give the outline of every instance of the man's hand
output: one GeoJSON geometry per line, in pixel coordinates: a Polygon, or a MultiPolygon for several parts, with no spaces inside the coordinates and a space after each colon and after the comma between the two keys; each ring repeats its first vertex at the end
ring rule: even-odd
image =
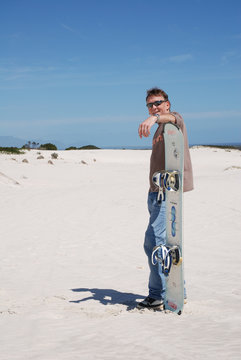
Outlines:
{"type": "Polygon", "coordinates": [[[152,115],[145,120],[145,121],[140,124],[138,131],[140,138],[142,138],[142,136],[147,137],[150,135],[150,130],[152,126],[156,123],[158,123],[157,124],[170,122],[175,123],[176,120],[174,115],[167,113],[165,114],[159,114],[159,119],[157,119],[157,117],[153,115],[152,115]]]}
{"type": "Polygon", "coordinates": [[[150,130],[152,126],[156,123],[157,119],[157,117],[155,116],[151,116],[146,119],[146,120],[141,123],[138,130],[139,136],[141,138],[143,137],[141,136],[148,137],[150,134],[150,130]]]}

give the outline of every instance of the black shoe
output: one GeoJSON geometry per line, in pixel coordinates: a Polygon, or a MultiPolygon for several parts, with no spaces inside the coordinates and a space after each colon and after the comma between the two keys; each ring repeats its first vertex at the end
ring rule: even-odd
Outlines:
{"type": "Polygon", "coordinates": [[[137,308],[140,309],[145,309],[145,308],[149,309],[153,309],[164,310],[164,303],[162,299],[156,300],[158,299],[154,299],[148,296],[141,302],[137,305],[137,308]]]}

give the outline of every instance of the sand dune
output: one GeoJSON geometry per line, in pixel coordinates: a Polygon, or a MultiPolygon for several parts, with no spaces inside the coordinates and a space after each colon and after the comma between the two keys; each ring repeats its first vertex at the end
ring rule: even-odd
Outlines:
{"type": "Polygon", "coordinates": [[[135,308],[136,303],[147,295],[148,266],[143,249],[143,240],[148,218],[146,206],[150,150],[116,150],[58,151],[58,159],[51,159],[51,152],[41,151],[42,159],[36,159],[40,155],[34,150],[15,156],[0,154],[0,190],[1,202],[0,251],[1,255],[0,308],[1,335],[0,340],[0,359],[6,360],[125,359],[240,359],[241,313],[240,257],[241,209],[241,151],[206,148],[193,148],[191,152],[194,171],[195,191],[184,194],[185,275],[187,283],[188,301],[181,316],[161,312],[139,311],[135,308]]]}

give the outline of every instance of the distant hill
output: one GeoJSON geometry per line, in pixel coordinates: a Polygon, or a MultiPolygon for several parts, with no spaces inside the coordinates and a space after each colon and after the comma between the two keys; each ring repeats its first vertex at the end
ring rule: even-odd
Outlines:
{"type": "Polygon", "coordinates": [[[88,150],[95,149],[93,150],[99,149],[101,148],[94,146],[96,145],[86,145],[78,148],[73,146],[72,146],[65,149],[66,150],[88,150]]]}
{"type": "Polygon", "coordinates": [[[28,143],[28,141],[34,141],[40,144],[50,143],[54,143],[57,147],[60,150],[65,148],[65,145],[62,143],[58,141],[46,139],[45,140],[39,139],[23,139],[11,136],[0,136],[0,147],[16,147],[20,148],[24,145],[28,143]]]}
{"type": "Polygon", "coordinates": [[[23,146],[28,140],[15,137],[11,136],[0,136],[0,147],[18,147],[18,148],[23,146]]]}
{"type": "Polygon", "coordinates": [[[195,146],[208,147],[216,148],[227,149],[232,149],[241,150],[241,143],[221,143],[217,144],[194,144],[189,146],[192,147],[197,147],[195,146]]]}

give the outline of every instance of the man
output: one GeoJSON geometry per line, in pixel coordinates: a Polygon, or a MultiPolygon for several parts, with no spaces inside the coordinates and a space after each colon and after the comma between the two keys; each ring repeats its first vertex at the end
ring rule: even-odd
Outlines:
{"type": "Polygon", "coordinates": [[[149,136],[151,127],[156,123],[158,126],[153,138],[151,159],[150,160],[150,187],[148,197],[148,208],[150,215],[149,223],[145,235],[144,247],[148,260],[150,270],[149,285],[149,294],[146,299],[138,304],[137,308],[163,309],[163,301],[165,294],[165,277],[162,272],[160,264],[153,266],[151,259],[152,250],[155,246],[166,243],[166,222],[165,201],[157,202],[158,188],[152,183],[152,178],[153,174],[165,168],[165,154],[163,132],[165,123],[172,122],[180,127],[184,137],[184,181],[183,188],[184,192],[189,191],[193,189],[193,180],[192,167],[185,124],[181,115],[176,112],[170,112],[171,105],[167,94],[162,90],[158,88],[154,88],[147,91],[146,104],[150,115],[145,121],[141,123],[138,130],[140,138],[149,136]]]}

